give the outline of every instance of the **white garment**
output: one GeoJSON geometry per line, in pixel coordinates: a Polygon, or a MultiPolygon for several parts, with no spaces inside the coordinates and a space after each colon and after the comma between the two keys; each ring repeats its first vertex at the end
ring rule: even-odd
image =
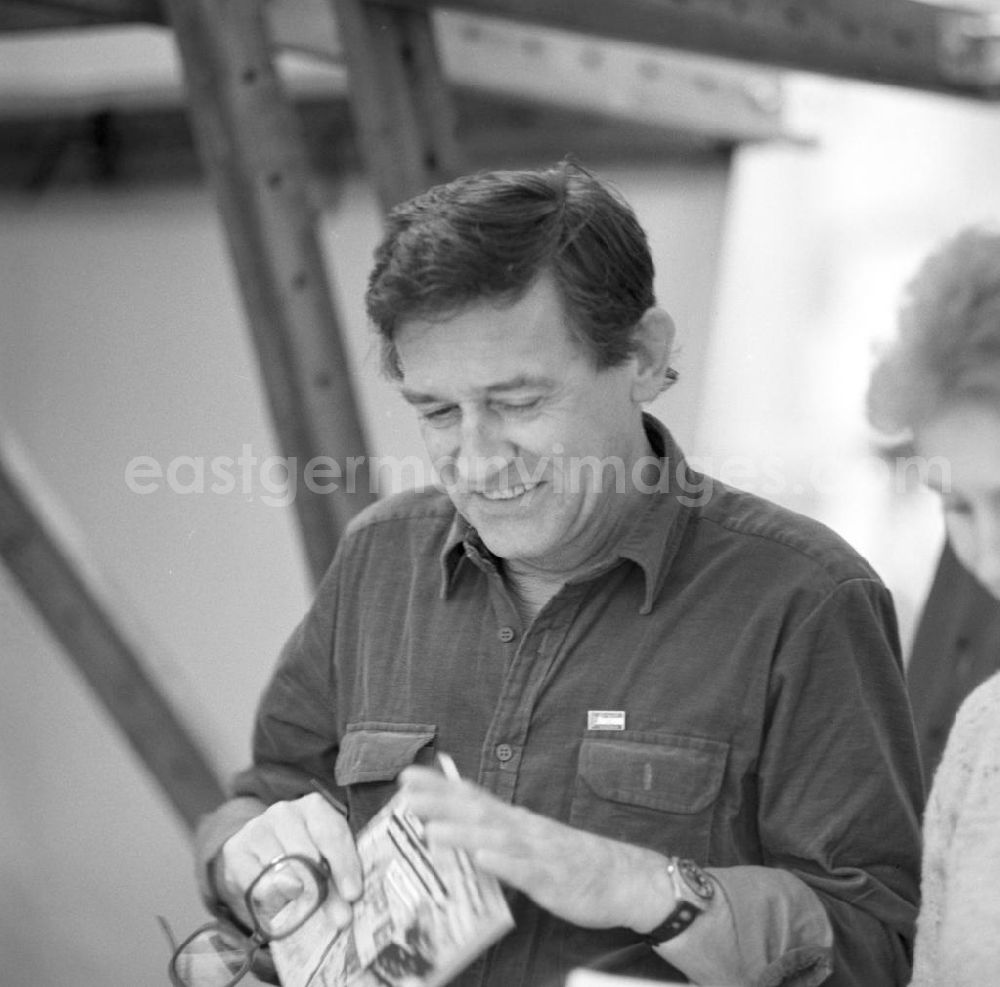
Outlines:
{"type": "Polygon", "coordinates": [[[912,987],[996,987],[1000,982],[1000,673],[972,692],[959,709],[941,764],[935,775],[925,815],[921,911],[919,916],[912,987]]]}

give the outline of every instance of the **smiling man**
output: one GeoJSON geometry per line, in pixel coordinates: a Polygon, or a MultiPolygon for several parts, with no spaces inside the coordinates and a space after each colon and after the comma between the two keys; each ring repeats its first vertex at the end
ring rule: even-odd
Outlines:
{"type": "Polygon", "coordinates": [[[326,858],[344,919],[361,886],[353,836],[401,783],[434,840],[462,846],[507,886],[517,927],[455,981],[463,985],[555,987],[572,968],[603,962],[633,976],[708,984],[891,985],[907,982],[917,883],[920,777],[889,595],[867,564],[823,526],[691,470],[665,427],[642,410],[672,379],[673,322],[656,304],[647,239],[629,207],[608,187],[574,165],[548,170],[478,174],[432,190],[393,210],[377,253],[366,299],[388,372],[418,416],[441,488],[389,497],[354,520],[309,612],[286,646],[259,708],[252,767],[235,778],[232,801],[203,823],[199,842],[206,901],[240,913],[242,893],[267,862],[283,852],[326,858]],[[309,790],[312,777],[335,787],[349,808],[346,819],[309,790]],[[426,766],[437,749],[451,754],[466,781],[449,780],[426,766]]]}

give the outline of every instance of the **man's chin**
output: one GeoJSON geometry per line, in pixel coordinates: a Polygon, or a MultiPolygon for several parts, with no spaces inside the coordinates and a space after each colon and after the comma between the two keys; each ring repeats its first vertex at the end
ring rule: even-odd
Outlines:
{"type": "Polygon", "coordinates": [[[510,560],[528,560],[540,554],[544,548],[539,537],[537,526],[525,524],[521,531],[510,525],[498,526],[480,518],[480,523],[470,519],[484,545],[495,557],[510,560]]]}

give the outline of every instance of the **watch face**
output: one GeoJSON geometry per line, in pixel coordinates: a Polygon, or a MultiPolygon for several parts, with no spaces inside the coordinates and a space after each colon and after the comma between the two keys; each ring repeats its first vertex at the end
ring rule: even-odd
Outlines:
{"type": "Polygon", "coordinates": [[[691,891],[699,898],[706,901],[711,900],[714,895],[714,885],[702,869],[690,859],[679,859],[677,863],[677,871],[691,891]]]}

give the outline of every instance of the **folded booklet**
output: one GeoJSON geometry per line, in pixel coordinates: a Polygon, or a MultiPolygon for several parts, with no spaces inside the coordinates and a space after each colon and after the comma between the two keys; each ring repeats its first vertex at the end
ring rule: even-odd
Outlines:
{"type": "MultiPolygon", "coordinates": [[[[397,793],[357,836],[357,847],[363,870],[364,892],[354,906],[351,924],[338,931],[330,915],[329,902],[292,936],[272,943],[271,950],[283,987],[438,987],[447,983],[489,946],[513,928],[513,919],[497,879],[477,869],[464,851],[428,845],[421,821],[407,809],[403,793],[397,793]]],[[[455,775],[454,767],[444,754],[438,756],[445,773],[455,775]]]]}

